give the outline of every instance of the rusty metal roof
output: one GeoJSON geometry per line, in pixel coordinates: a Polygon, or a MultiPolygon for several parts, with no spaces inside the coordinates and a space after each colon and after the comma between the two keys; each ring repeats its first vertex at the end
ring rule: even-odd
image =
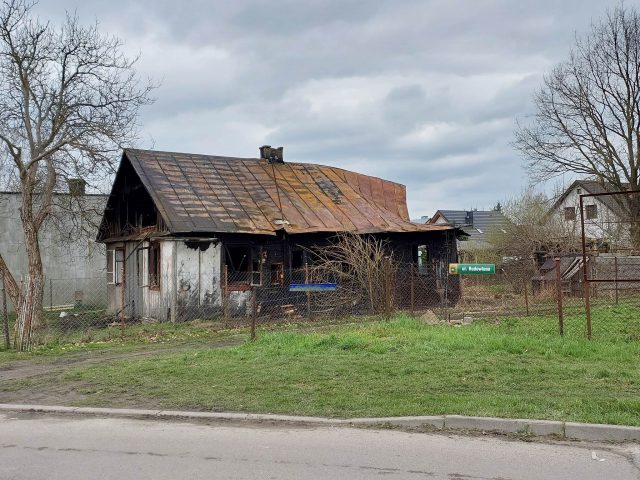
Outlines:
{"type": "Polygon", "coordinates": [[[414,224],[409,219],[404,185],[334,167],[303,163],[270,163],[266,160],[255,158],[237,158],[144,150],[125,149],[123,159],[130,161],[153,200],[170,231],[174,233],[204,232],[270,234],[283,230],[291,234],[319,232],[343,232],[366,233],[391,232],[418,232],[454,229],[446,225],[414,224]]]}

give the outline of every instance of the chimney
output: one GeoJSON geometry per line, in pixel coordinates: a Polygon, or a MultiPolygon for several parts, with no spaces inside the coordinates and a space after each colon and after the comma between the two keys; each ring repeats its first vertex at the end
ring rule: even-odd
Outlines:
{"type": "Polygon", "coordinates": [[[284,163],[283,156],[283,147],[274,148],[269,145],[265,145],[260,148],[260,158],[268,161],[271,163],[284,163]]]}
{"type": "Polygon", "coordinates": [[[473,226],[473,211],[466,211],[465,220],[465,225],[469,226],[473,226]]]}
{"type": "Polygon", "coordinates": [[[76,178],[68,178],[67,182],[69,194],[73,196],[81,196],[85,195],[86,188],[86,184],[85,180],[76,178]]]}

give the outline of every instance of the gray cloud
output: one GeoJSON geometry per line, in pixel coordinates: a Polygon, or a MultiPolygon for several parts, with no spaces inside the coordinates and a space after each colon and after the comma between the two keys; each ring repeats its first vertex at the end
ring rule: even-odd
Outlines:
{"type": "Polygon", "coordinates": [[[142,119],[143,147],[153,139],[155,148],[162,149],[242,156],[255,155],[260,144],[284,145],[286,160],[331,164],[406,183],[412,216],[429,215],[439,208],[488,207],[518,192],[527,182],[517,153],[510,147],[515,119],[531,113],[531,98],[545,72],[568,55],[576,32],[583,31],[618,0],[521,0],[430,0],[382,1],[362,0],[296,1],[194,1],[178,4],[165,0],[154,1],[42,0],[37,10],[43,17],[60,20],[64,9],[75,10],[87,23],[97,18],[104,30],[124,38],[131,53],[141,52],[140,73],[162,80],[157,103],[145,110],[142,119]]]}

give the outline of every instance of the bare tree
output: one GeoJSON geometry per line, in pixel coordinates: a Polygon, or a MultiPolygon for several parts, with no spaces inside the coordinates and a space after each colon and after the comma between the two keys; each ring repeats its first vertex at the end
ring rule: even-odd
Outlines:
{"type": "Polygon", "coordinates": [[[316,249],[310,251],[315,258],[314,264],[311,270],[311,278],[315,281],[323,281],[330,280],[337,281],[340,285],[339,295],[328,298],[332,305],[341,304],[343,308],[360,307],[365,308],[372,313],[389,315],[393,309],[393,288],[396,268],[386,241],[369,236],[343,233],[337,235],[332,243],[324,247],[316,249]]]}
{"type": "MultiPolygon", "coordinates": [[[[536,111],[532,124],[518,127],[516,134],[516,147],[527,157],[529,169],[536,179],[544,180],[569,172],[598,179],[608,189],[619,191],[640,189],[640,16],[637,10],[621,5],[606,14],[602,21],[593,24],[588,35],[577,39],[575,47],[567,61],[559,65],[544,78],[543,86],[535,96],[536,111]]],[[[619,197],[620,206],[628,213],[631,226],[630,236],[636,248],[640,248],[640,197],[619,197]]]]}
{"type": "Polygon", "coordinates": [[[68,16],[60,27],[39,21],[32,14],[33,4],[22,0],[3,0],[0,4],[0,141],[5,159],[9,161],[22,194],[20,215],[28,262],[28,274],[20,286],[0,254],[0,273],[5,280],[7,292],[17,312],[15,348],[22,350],[30,348],[36,331],[43,326],[42,306],[44,281],[39,236],[42,227],[52,214],[56,189],[67,178],[81,178],[88,182],[103,180],[111,171],[122,146],[130,144],[136,137],[138,108],[151,102],[150,95],[153,86],[150,82],[142,83],[138,80],[134,67],[136,60],[127,58],[122,52],[123,41],[100,33],[95,25],[83,26],[75,16],[68,16]]]}

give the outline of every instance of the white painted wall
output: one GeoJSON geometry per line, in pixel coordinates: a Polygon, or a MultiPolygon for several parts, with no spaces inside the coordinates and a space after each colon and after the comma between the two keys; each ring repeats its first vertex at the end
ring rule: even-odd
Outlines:
{"type": "Polygon", "coordinates": [[[178,302],[182,305],[198,306],[203,305],[221,305],[221,283],[220,279],[221,257],[221,245],[212,243],[204,250],[200,248],[191,248],[184,242],[177,242],[177,280],[178,302]]]}
{"type": "MultiPolygon", "coordinates": [[[[585,225],[585,237],[593,239],[603,239],[620,242],[628,237],[628,227],[599,197],[584,197],[584,203],[585,225]],[[597,219],[586,219],[586,210],[588,205],[597,205],[597,219]]],[[[577,192],[581,187],[577,186],[572,189],[560,205],[557,206],[555,214],[559,223],[570,232],[577,236],[581,236],[580,213],[580,193],[577,192]],[[575,220],[565,220],[565,207],[575,208],[576,214],[575,220]]],[[[582,194],[588,193],[582,188],[582,194]]]]}

